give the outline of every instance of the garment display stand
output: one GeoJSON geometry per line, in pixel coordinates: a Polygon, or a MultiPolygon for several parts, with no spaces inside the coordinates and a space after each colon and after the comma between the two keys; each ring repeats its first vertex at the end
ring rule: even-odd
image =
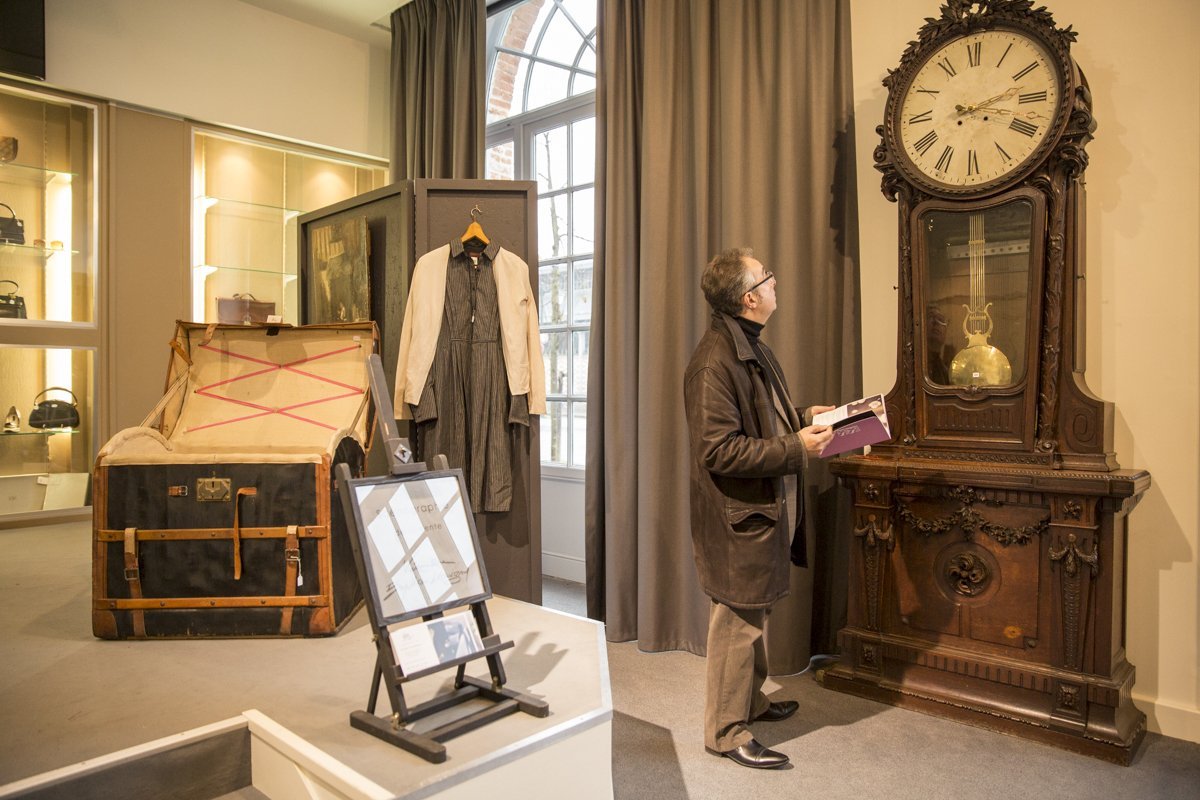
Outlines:
{"type": "Polygon", "coordinates": [[[492,597],[461,471],[446,469],[444,455],[431,458],[433,469],[411,459],[411,449],[398,432],[380,358],[372,354],[367,363],[381,441],[389,460],[390,475],[353,480],[348,470],[337,470],[339,492],[351,534],[350,538],[378,653],[366,709],[350,713],[350,725],[437,764],[446,760],[445,741],[518,711],[542,718],[550,714],[547,701],[503,687],[507,680],[499,652],[514,646],[494,632],[485,602],[492,597]],[[415,705],[406,702],[403,684],[451,668],[456,670],[452,691],[415,705]],[[425,730],[414,730],[414,723],[478,699],[488,705],[425,730]],[[467,663],[481,658],[487,661],[490,680],[466,675],[467,663]],[[385,689],[393,711],[388,718],[375,715],[381,684],[385,689]],[[446,648],[448,631],[453,643],[446,648]]]}

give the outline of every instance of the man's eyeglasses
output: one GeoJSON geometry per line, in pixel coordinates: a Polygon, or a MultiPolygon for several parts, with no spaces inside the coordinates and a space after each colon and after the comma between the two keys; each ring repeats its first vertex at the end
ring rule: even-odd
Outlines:
{"type": "Polygon", "coordinates": [[[760,286],[766,283],[774,278],[774,273],[770,271],[767,271],[762,279],[746,290],[747,293],[752,292],[760,286]]]}

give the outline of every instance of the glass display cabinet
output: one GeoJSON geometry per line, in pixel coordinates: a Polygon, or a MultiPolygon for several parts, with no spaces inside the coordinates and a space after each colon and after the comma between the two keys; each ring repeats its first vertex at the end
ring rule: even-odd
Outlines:
{"type": "Polygon", "coordinates": [[[287,324],[299,324],[298,230],[296,220],[300,215],[383,186],[387,179],[386,162],[333,154],[198,128],[193,137],[192,312],[194,321],[238,323],[263,322],[275,317],[287,324]]]}
{"type": "Polygon", "coordinates": [[[0,235],[0,418],[0,527],[86,513],[95,440],[95,356],[100,338],[97,322],[97,254],[96,155],[98,109],[94,105],[51,92],[30,90],[23,85],[0,82],[0,235]]]}

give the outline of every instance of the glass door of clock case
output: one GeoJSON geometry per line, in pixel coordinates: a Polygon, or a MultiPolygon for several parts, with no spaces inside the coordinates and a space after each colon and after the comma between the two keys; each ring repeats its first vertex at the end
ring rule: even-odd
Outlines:
{"type": "Polygon", "coordinates": [[[920,402],[923,437],[985,439],[1012,444],[1025,443],[1032,434],[1035,391],[1026,391],[1030,385],[1036,386],[1045,224],[1045,202],[1037,191],[1019,190],[1000,197],[971,204],[928,201],[914,211],[914,333],[917,339],[915,365],[924,402],[920,402]]]}

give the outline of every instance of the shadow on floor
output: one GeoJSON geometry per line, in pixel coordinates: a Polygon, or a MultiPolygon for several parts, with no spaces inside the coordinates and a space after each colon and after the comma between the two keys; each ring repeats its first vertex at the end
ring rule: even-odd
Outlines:
{"type": "Polygon", "coordinates": [[[669,729],[614,710],[613,719],[613,780],[615,800],[632,800],[649,797],[664,800],[687,800],[688,796],[673,736],[669,729]]]}

